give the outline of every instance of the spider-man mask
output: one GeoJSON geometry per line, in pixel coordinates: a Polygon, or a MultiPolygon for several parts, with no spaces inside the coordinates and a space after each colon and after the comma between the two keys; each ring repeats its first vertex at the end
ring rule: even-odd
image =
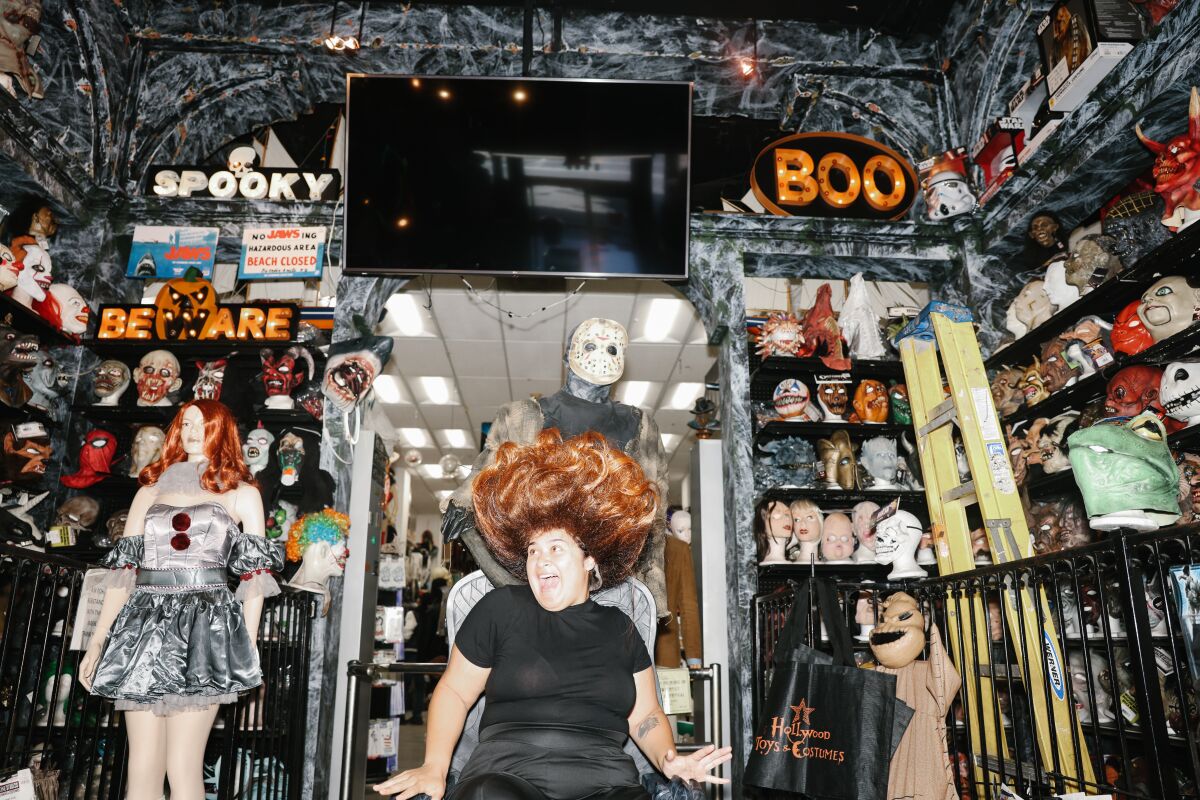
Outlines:
{"type": "Polygon", "coordinates": [[[1132,302],[1123,308],[1117,315],[1111,335],[1113,349],[1119,352],[1130,355],[1142,352],[1153,344],[1153,338],[1138,314],[1140,299],[1132,302]]]}
{"type": "Polygon", "coordinates": [[[94,429],[86,435],[79,457],[79,468],[74,474],[62,476],[60,480],[65,485],[71,488],[84,488],[89,487],[109,477],[117,447],[116,438],[106,430],[94,429]]]}

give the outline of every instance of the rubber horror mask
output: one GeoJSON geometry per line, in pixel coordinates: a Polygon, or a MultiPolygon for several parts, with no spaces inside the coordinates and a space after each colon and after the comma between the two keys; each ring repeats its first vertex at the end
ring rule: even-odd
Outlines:
{"type": "Polygon", "coordinates": [[[1160,279],[1149,287],[1143,294],[1138,309],[1138,315],[1148,330],[1154,342],[1162,341],[1185,330],[1195,321],[1200,309],[1200,289],[1192,288],[1186,279],[1180,276],[1169,276],[1160,279]]]}
{"type": "Polygon", "coordinates": [[[166,435],[162,428],[151,425],[140,427],[135,435],[131,446],[128,475],[135,478],[139,476],[143,469],[161,458],[166,435]]]}
{"type": "Polygon", "coordinates": [[[139,363],[134,375],[138,396],[137,406],[167,406],[172,405],[168,395],[179,390],[182,385],[179,360],[167,350],[155,350],[144,355],[139,363]]]}
{"type": "Polygon", "coordinates": [[[1180,516],[1177,498],[1180,485],[1179,471],[1168,448],[1164,424],[1151,413],[1143,413],[1129,420],[1119,419],[1103,420],[1068,437],[1069,455],[1092,527],[1099,530],[1110,530],[1122,527],[1149,530],[1174,523],[1180,516]]]}
{"type": "Polygon", "coordinates": [[[872,480],[871,490],[886,490],[903,488],[896,483],[900,462],[897,456],[897,448],[895,439],[884,437],[874,437],[863,442],[861,450],[861,463],[872,480]]]}
{"type": "Polygon", "coordinates": [[[1066,353],[1069,341],[1061,337],[1057,337],[1045,343],[1041,351],[1040,372],[1045,390],[1051,394],[1075,382],[1080,372],[1079,368],[1068,360],[1066,353]]]}
{"type": "Polygon", "coordinates": [[[1173,229],[1185,227],[1200,217],[1200,191],[1196,190],[1200,178],[1200,95],[1193,86],[1190,97],[1187,132],[1171,139],[1164,144],[1150,139],[1144,135],[1139,125],[1135,127],[1135,132],[1144,145],[1156,155],[1152,170],[1155,182],[1155,190],[1163,199],[1166,208],[1161,223],[1173,229]]]}
{"type": "Polygon", "coordinates": [[[849,378],[845,376],[832,376],[825,375],[817,377],[818,401],[827,421],[843,421],[846,410],[849,404],[849,378]]]}
{"type": "Polygon", "coordinates": [[[286,433],[280,438],[277,451],[277,459],[281,472],[280,483],[284,486],[291,486],[299,480],[305,453],[305,447],[303,439],[299,436],[291,433],[286,433]]]}
{"type": "Polygon", "coordinates": [[[1018,367],[1003,367],[996,374],[991,383],[991,392],[994,403],[1000,415],[1005,416],[1013,414],[1025,404],[1025,398],[1021,385],[1025,371],[1018,367]]]}
{"type": "Polygon", "coordinates": [[[808,421],[819,421],[823,419],[822,412],[811,401],[810,390],[804,382],[794,378],[789,378],[780,382],[776,387],[773,394],[773,402],[776,413],[784,420],[801,422],[808,421]]]}
{"type": "Polygon", "coordinates": [[[87,488],[109,477],[111,473],[111,468],[116,454],[117,444],[115,436],[106,430],[94,429],[86,434],[79,455],[79,469],[73,474],[63,475],[60,479],[63,484],[71,488],[87,488]]]}
{"type": "Polygon", "coordinates": [[[250,431],[247,435],[242,447],[243,457],[252,474],[256,474],[268,465],[270,449],[275,440],[275,436],[268,429],[261,427],[261,422],[259,427],[250,431]]]}
{"type": "Polygon", "coordinates": [[[1149,348],[1154,342],[1149,331],[1138,314],[1138,310],[1141,304],[1141,300],[1135,300],[1124,307],[1116,316],[1111,335],[1112,348],[1117,352],[1129,355],[1135,355],[1149,348]]]}
{"type": "Polygon", "coordinates": [[[891,596],[881,604],[882,619],[870,633],[870,648],[878,663],[891,669],[900,669],[913,662],[925,648],[925,621],[914,598],[902,591],[891,596]]]}
{"type": "Polygon", "coordinates": [[[365,335],[354,339],[337,342],[331,345],[322,383],[322,391],[327,400],[342,414],[346,414],[354,408],[370,389],[376,377],[380,374],[392,351],[394,340],[389,337],[365,335]]]}
{"type": "Polygon", "coordinates": [[[1021,389],[1024,395],[1026,405],[1031,406],[1038,404],[1048,398],[1050,394],[1045,387],[1041,372],[1041,367],[1039,359],[1035,358],[1032,364],[1025,369],[1021,382],[1021,389]]]}
{"type": "Polygon", "coordinates": [[[828,515],[824,522],[820,548],[820,553],[825,562],[836,563],[843,563],[849,561],[854,551],[854,544],[853,527],[850,517],[843,513],[836,512],[828,515]]]}
{"type": "Polygon", "coordinates": [[[619,380],[624,371],[628,337],[626,330],[620,323],[609,319],[593,318],[584,321],[577,327],[571,340],[568,352],[568,363],[571,371],[588,382],[600,386],[610,385],[619,380]]]}
{"type": "Polygon", "coordinates": [[[1190,426],[1200,423],[1200,361],[1179,361],[1168,364],[1163,373],[1160,386],[1160,401],[1167,415],[1190,426]]]}
{"type": "Polygon", "coordinates": [[[1088,292],[1115,276],[1121,271],[1123,265],[1114,251],[1118,245],[1117,241],[1111,237],[1100,235],[1088,235],[1079,240],[1074,249],[1068,256],[1064,268],[1064,278],[1066,283],[1083,293],[1088,292]]]}
{"type": "Polygon", "coordinates": [[[1078,428],[1079,411],[1067,411],[1050,420],[1041,430],[1037,443],[1043,470],[1047,475],[1072,469],[1067,454],[1066,438],[1078,428]]]}
{"type": "Polygon", "coordinates": [[[260,352],[260,361],[262,366],[261,379],[266,397],[266,407],[271,408],[288,410],[295,407],[291,394],[314,373],[315,367],[312,356],[307,349],[299,346],[291,346],[281,353],[269,348],[263,348],[260,352]]]}
{"type": "Polygon", "coordinates": [[[198,375],[193,387],[193,399],[220,400],[227,363],[225,358],[212,361],[197,361],[198,375]]]}
{"type": "Polygon", "coordinates": [[[27,482],[45,474],[47,469],[47,461],[53,451],[48,441],[42,437],[32,438],[19,438],[10,432],[5,434],[4,445],[6,460],[16,465],[14,479],[20,482],[27,482]]]}
{"type": "Polygon", "coordinates": [[[116,406],[131,382],[131,373],[128,367],[123,362],[115,360],[105,360],[100,363],[93,373],[93,393],[97,399],[96,405],[111,406],[116,406]]]}
{"type": "Polygon", "coordinates": [[[853,412],[849,421],[873,424],[881,424],[887,422],[888,408],[888,393],[884,384],[877,380],[871,379],[866,379],[861,381],[855,391],[853,402],[853,412]]]}
{"type": "Polygon", "coordinates": [[[907,425],[912,425],[911,405],[906,384],[894,384],[889,391],[889,397],[892,423],[896,424],[907,425]]]}
{"type": "Polygon", "coordinates": [[[824,482],[827,487],[834,488],[839,487],[846,490],[853,490],[858,486],[857,467],[849,434],[843,430],[838,430],[828,439],[820,439],[817,444],[817,452],[825,471],[824,482]]]}
{"type": "Polygon", "coordinates": [[[1054,311],[1051,301],[1044,291],[1044,282],[1040,280],[1032,280],[1023,287],[1014,299],[1010,307],[1014,315],[1027,331],[1037,327],[1050,318],[1054,311]]]}
{"type": "Polygon", "coordinates": [[[1119,370],[1110,381],[1107,388],[1104,411],[1108,416],[1134,417],[1157,404],[1163,372],[1160,368],[1148,365],[1132,365],[1119,370]]]}

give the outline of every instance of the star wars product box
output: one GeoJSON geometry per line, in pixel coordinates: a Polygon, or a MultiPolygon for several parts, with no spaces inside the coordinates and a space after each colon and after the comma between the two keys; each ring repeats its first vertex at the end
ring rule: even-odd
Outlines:
{"type": "Polygon", "coordinates": [[[1144,18],[1128,0],[1059,0],[1036,28],[1051,111],[1069,112],[1081,105],[1096,86],[1147,33],[1144,18]]]}

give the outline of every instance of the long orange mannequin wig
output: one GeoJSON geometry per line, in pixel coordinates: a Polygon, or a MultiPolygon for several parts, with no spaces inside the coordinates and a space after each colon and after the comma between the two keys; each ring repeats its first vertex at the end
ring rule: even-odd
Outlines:
{"type": "Polygon", "coordinates": [[[162,457],[145,468],[139,475],[139,483],[143,486],[155,485],[164,471],[172,465],[187,460],[180,434],[184,414],[189,408],[196,407],[204,418],[204,452],[208,465],[200,479],[201,486],[208,492],[219,494],[236,489],[240,483],[258,486],[243,459],[236,421],[229,409],[218,401],[200,399],[184,403],[166,431],[162,457]]]}

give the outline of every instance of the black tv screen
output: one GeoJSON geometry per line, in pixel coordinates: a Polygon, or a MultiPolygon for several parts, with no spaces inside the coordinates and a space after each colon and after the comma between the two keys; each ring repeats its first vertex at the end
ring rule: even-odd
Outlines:
{"type": "Polygon", "coordinates": [[[348,82],[343,266],[354,274],[470,273],[683,278],[687,275],[691,83],[679,82],[350,75],[348,82]]]}

